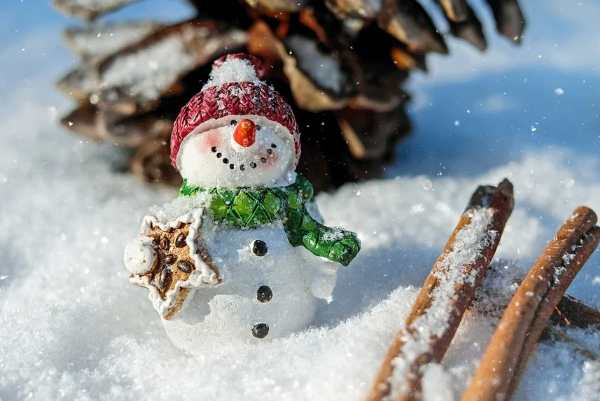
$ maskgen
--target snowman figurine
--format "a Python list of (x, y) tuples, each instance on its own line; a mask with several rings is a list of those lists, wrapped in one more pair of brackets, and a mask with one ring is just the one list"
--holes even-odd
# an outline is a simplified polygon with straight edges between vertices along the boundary
[(131, 274), (130, 281), (149, 290), (149, 297), (160, 316), (168, 335), (177, 346), (198, 356), (210, 351), (215, 342), (246, 341), (254, 342), (284, 336), (309, 326), (313, 318), (318, 299), (330, 299), (335, 285), (338, 266), (349, 264), (360, 250), (360, 243), (355, 233), (322, 225), (314, 202), (311, 183), (294, 171), (300, 155), (299, 131), (291, 108), (275, 90), (261, 81), (262, 69), (259, 59), (245, 54), (230, 54), (215, 61), (208, 83), (182, 110), (175, 122), (171, 140), (171, 162), (184, 178), (178, 198), (165, 205), (155, 207), (143, 221), (140, 235), (126, 246), (124, 260)]

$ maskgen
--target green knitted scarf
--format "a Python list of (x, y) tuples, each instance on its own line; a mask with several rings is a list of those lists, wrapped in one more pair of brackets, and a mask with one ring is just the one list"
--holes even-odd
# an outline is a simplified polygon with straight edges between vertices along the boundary
[(245, 188), (228, 189), (216, 188), (206, 188), (188, 185), (186, 178), (179, 192), (179, 196), (193, 196), (199, 193), (207, 193), (211, 195), (209, 209), (217, 223), (240, 228), (251, 228), (278, 222), (282, 222), (290, 244), (295, 247), (301, 245), (317, 256), (323, 257), (346, 266), (351, 262), (360, 250), (360, 242), (355, 233), (338, 228), (331, 228), (321, 224), (311, 217), (306, 208), (305, 203), (313, 200), (313, 186), (303, 177), (298, 175), (294, 184), (284, 187), (262, 188), (257, 189)]

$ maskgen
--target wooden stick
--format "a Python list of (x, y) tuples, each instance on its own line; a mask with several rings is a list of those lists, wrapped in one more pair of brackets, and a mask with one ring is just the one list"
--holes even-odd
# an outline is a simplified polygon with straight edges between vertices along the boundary
[(509, 399), (517, 387), (521, 376), (526, 367), (527, 362), (533, 351), (542, 333), (547, 326), (550, 318), (568, 288), (589, 258), (596, 249), (600, 241), (600, 227), (594, 226), (582, 237), (573, 250), (569, 261), (564, 262), (564, 270), (556, 272), (555, 279), (545, 295), (545, 302), (541, 304), (534, 320), (530, 328), (516, 369), (509, 390)]
[(587, 207), (579, 207), (560, 229), (557, 234), (550, 242), (544, 252), (536, 262), (516, 292), (502, 318), (461, 401), (486, 401), (509, 400), (517, 385), (519, 378), (532, 351), (556, 306), (578, 272), (597, 246), (600, 239), (600, 228), (594, 226), (598, 220), (595, 213)]
[(467, 208), (426, 280), (406, 320), (406, 327), (400, 330), (389, 349), (367, 401), (380, 401), (391, 392), (390, 378), (394, 372), (394, 364), (399, 361), (404, 362), (404, 368), (399, 373), (401, 380), (398, 400), (418, 400), (421, 396), (421, 367), (431, 362), (440, 362), (444, 355), (453, 337), (465, 311), (472, 301), (475, 291), (495, 253), (503, 231), (514, 205), (512, 184), (506, 179), (496, 187), (489, 186), (479, 187), (472, 197)]

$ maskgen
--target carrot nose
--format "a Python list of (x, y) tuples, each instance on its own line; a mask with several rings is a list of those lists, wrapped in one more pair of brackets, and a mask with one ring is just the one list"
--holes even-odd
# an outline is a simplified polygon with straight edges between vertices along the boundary
[(243, 147), (248, 147), (252, 146), (255, 142), (256, 138), (256, 126), (254, 122), (248, 119), (242, 119), (236, 128), (234, 132), (233, 137), (236, 143)]

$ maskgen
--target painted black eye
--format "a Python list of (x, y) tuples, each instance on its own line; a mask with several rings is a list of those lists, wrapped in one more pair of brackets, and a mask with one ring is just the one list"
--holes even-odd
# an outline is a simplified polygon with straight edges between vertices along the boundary
[(267, 153), (270, 154), (274, 153), (273, 152), (272, 149), (267, 149)]
[(217, 158), (219, 158), (223, 155), (220, 153), (218, 153), (216, 154)]
[(245, 169), (245, 165), (241, 165), (240, 168), (241, 171), (244, 171)]
[(260, 159), (262, 163), (265, 163), (266, 161), (266, 157), (265, 159), (264, 157)]
[(261, 128), (261, 126), (260, 125), (256, 125), (256, 130), (260, 130)]
[(256, 168), (257, 166), (257, 164), (253, 162), (251, 162), (250, 165), (251, 168)]
[(233, 170), (235, 166), (233, 165), (235, 164), (231, 164), (229, 165), (230, 169), (232, 169)]
[(217, 150), (217, 147), (212, 147), (211, 150), (214, 154)]
[(272, 143), (271, 146), (271, 148), (275, 149), (276, 148), (277, 148), (276, 144)]
[(223, 161), (224, 164), (228, 164), (229, 162), (230, 161), (226, 158), (224, 158)]
[(237, 121), (235, 120), (231, 120), (230, 124), (232, 125), (236, 125), (237, 123)]

